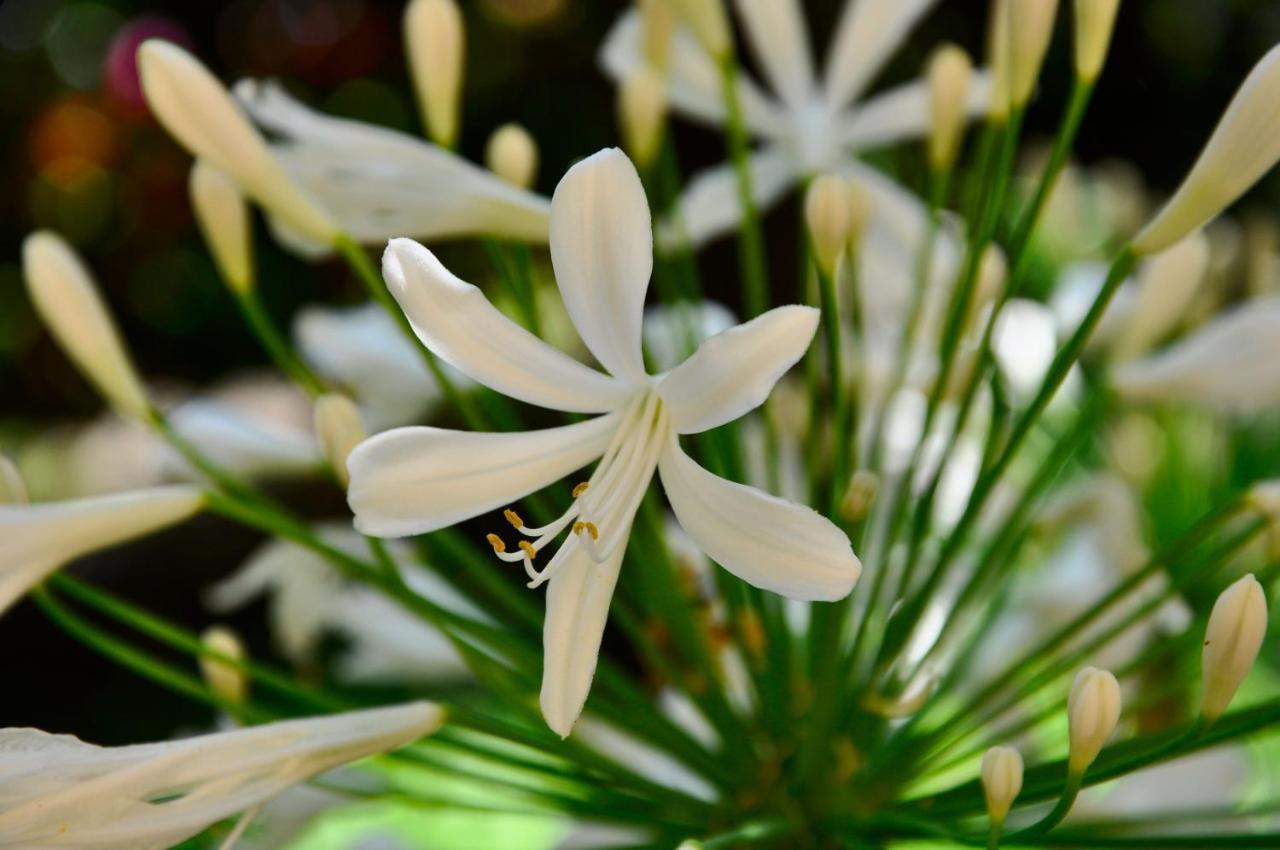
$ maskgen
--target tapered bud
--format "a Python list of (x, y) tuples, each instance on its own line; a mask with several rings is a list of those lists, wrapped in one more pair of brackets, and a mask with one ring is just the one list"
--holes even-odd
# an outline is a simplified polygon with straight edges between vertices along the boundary
[(500, 127), (490, 136), (486, 148), (486, 163), (489, 169), (510, 184), (526, 189), (531, 188), (536, 179), (539, 161), (539, 152), (536, 142), (523, 126), (515, 123), (509, 123)]
[(1267, 629), (1266, 592), (1253, 575), (1246, 575), (1227, 588), (1217, 599), (1209, 617), (1202, 653), (1202, 685), (1201, 716), (1207, 722), (1213, 722), (1224, 712), (1255, 662)]
[(840, 510), (842, 518), (850, 522), (856, 522), (865, 518), (878, 491), (879, 483), (879, 477), (869, 470), (862, 469), (856, 472), (851, 476), (850, 481), (841, 502)]
[(232, 630), (222, 626), (212, 626), (202, 634), (201, 641), (205, 650), (215, 654), (202, 654), (199, 660), (200, 670), (205, 683), (214, 694), (226, 702), (235, 705), (243, 705), (248, 693), (248, 678), (240, 668), (223, 658), (243, 662), (246, 656), (242, 642)]
[(676, 11), (673, 4), (677, 0), (637, 0), (642, 16), (644, 53), (647, 63), (660, 71), (665, 71), (668, 66), (676, 21)]
[(23, 246), (23, 268), (29, 294), (40, 316), (67, 355), (113, 407), (126, 416), (145, 420), (151, 408), (145, 391), (111, 317), (89, 273), (71, 247), (60, 237), (48, 231), (39, 231), (27, 237)]
[(931, 167), (936, 171), (947, 171), (954, 162), (964, 130), (973, 71), (972, 61), (964, 50), (951, 43), (938, 48), (930, 59), (927, 72), (930, 96), (931, 126), (928, 141), (928, 156)]
[(869, 193), (855, 181), (847, 181), (848, 189), (849, 221), (848, 246), (851, 253), (857, 253), (864, 233), (873, 213), (873, 206)]
[(191, 155), (208, 161), (234, 180), (240, 189), (300, 234), (325, 244), (333, 241), (340, 231), (328, 213), (285, 172), (247, 116), (223, 86), (195, 57), (173, 43), (151, 38), (139, 47), (137, 57), (141, 84), (148, 103), (157, 120)]
[(652, 163), (658, 152), (664, 125), (667, 105), (666, 100), (665, 83), (660, 74), (651, 67), (642, 66), (622, 81), (618, 93), (618, 120), (627, 152), (638, 167), (645, 168)]
[(1038, 79), (1051, 38), (1058, 4), (1056, 0), (1013, 0), (1009, 7), (1009, 94), (1011, 102), (1015, 107), (1022, 107), (1029, 101)]
[(1271, 49), (1252, 70), (1231, 101), (1198, 159), (1173, 196), (1131, 243), (1132, 250), (1139, 255), (1158, 253), (1172, 245), (1216, 216), (1261, 178), (1280, 158), (1280, 45)]
[(421, 111), (425, 119), (430, 138), (444, 147), (452, 147), (457, 139), (459, 127), (459, 107), (465, 51), (465, 35), (462, 15), (454, 0), (411, 0), (404, 13), (404, 34), (409, 63)]
[(679, 17), (708, 52), (718, 59), (726, 57), (731, 49), (730, 30), (724, 7), (723, 0), (671, 0)]
[(984, 250), (979, 262), (975, 290), (971, 305), (974, 314), (997, 298), (1005, 286), (1008, 274), (1007, 260), (1003, 250), (994, 243), (990, 243)]
[(346, 396), (338, 393), (321, 395), (316, 401), (314, 411), (314, 427), (318, 442), (326, 459), (340, 482), (345, 486), (348, 482), (347, 459), (352, 449), (366, 438), (366, 433), (361, 414), (354, 402)]
[(1010, 105), (1011, 65), (1010, 33), (1009, 26), (1011, 0), (992, 0), (987, 36), (987, 63), (991, 70), (991, 91), (988, 109), (988, 116), (992, 121), (1001, 122), (1007, 117)]
[(1077, 77), (1088, 82), (1094, 81), (1101, 72), (1111, 40), (1120, 0), (1075, 0), (1075, 69)]
[(1116, 339), (1111, 354), (1115, 360), (1129, 359), (1146, 352), (1176, 328), (1185, 318), (1187, 310), (1200, 287), (1209, 265), (1209, 242), (1202, 232), (1196, 231), (1175, 245), (1144, 262), (1137, 279), (1138, 295), (1127, 326)]
[(24, 479), (14, 463), (7, 457), (0, 453), (0, 504), (26, 503), (28, 499), (28, 494)]
[(1262, 514), (1272, 524), (1280, 523), (1280, 479), (1268, 479), (1256, 483), (1247, 491), (1246, 500), (1250, 507)]
[(1072, 775), (1081, 776), (1097, 756), (1114, 731), (1119, 720), (1121, 705), (1121, 694), (1118, 681), (1109, 671), (1088, 667), (1078, 673), (1071, 688), (1068, 704), (1069, 738), (1069, 770)]
[(254, 287), (253, 275), (251, 229), (248, 206), (240, 189), (235, 182), (215, 166), (203, 160), (196, 160), (189, 175), (189, 191), (199, 227), (224, 282), (236, 293), (246, 293)]
[(1016, 748), (1005, 746), (995, 746), (987, 750), (983, 757), (981, 765), (981, 779), (989, 816), (992, 822), (1002, 826), (1012, 804), (1022, 789), (1024, 767), (1022, 758)]
[(820, 268), (827, 274), (832, 274), (839, 259), (847, 244), (850, 228), (850, 209), (848, 183), (841, 177), (832, 173), (815, 178), (807, 191), (804, 208), (806, 222), (815, 258)]

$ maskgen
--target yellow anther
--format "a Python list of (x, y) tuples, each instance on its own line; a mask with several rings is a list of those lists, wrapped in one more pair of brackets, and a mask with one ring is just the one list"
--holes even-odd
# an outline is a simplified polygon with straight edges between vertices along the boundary
[(536, 558), (537, 554), (537, 550), (530, 542), (521, 540), (518, 544), (519, 548), (523, 551), (530, 560)]
[(589, 485), (588, 482), (581, 482), (574, 487), (572, 491), (572, 496), (575, 498), (579, 497), (587, 490)]
[(585, 526), (585, 523), (581, 521), (576, 521), (573, 525), (572, 530), (574, 534), (580, 534), (583, 530)]
[(510, 509), (506, 509), (503, 513), (506, 520), (516, 529), (522, 529), (524, 525), (522, 518), (514, 511)]
[(507, 550), (504, 541), (496, 534), (490, 533), (485, 536), (487, 541), (496, 553), (503, 553)]
[(590, 534), (593, 540), (599, 540), (599, 532), (597, 526), (591, 522), (586, 522), (582, 524)]

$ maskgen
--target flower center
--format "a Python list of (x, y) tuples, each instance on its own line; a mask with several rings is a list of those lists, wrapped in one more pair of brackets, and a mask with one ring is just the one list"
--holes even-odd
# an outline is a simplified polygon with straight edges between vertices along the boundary
[(828, 170), (837, 162), (839, 151), (836, 141), (834, 115), (826, 103), (819, 96), (793, 108), (792, 113), (792, 136), (791, 141), (795, 155), (807, 173), (817, 173)]

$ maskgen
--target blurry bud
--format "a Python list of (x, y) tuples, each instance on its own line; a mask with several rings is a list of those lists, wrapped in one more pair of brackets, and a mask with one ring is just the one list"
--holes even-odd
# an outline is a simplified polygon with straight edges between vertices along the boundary
[(851, 477), (841, 502), (840, 509), (842, 518), (850, 522), (856, 522), (865, 518), (878, 491), (879, 479), (877, 475), (869, 470), (862, 469), (855, 472)]
[(999, 825), (1003, 824), (1013, 802), (1022, 789), (1024, 764), (1017, 749), (1006, 746), (996, 746), (986, 750), (981, 763), (981, 779), (989, 816), (992, 822)]
[(0, 504), (25, 503), (29, 501), (25, 482), (15, 464), (7, 457), (0, 453)]
[(873, 212), (871, 200), (866, 190), (854, 180), (848, 180), (848, 189), (849, 221), (848, 246), (850, 252), (856, 254), (860, 246), (863, 234)]
[(641, 11), (643, 30), (644, 56), (648, 64), (660, 71), (666, 71), (669, 61), (676, 20), (673, 4), (674, 0), (638, 0), (637, 4)]
[(1002, 123), (1009, 112), (1011, 75), (1009, 21), (1011, 0), (992, 0), (987, 36), (987, 63), (991, 69), (992, 86), (988, 111), (988, 118), (995, 123)]
[(827, 174), (814, 178), (806, 193), (804, 210), (806, 223), (816, 260), (821, 270), (826, 274), (833, 274), (837, 263), (847, 244), (850, 230), (850, 208), (848, 183), (841, 177), (834, 174)]
[(442, 146), (452, 147), (457, 140), (459, 108), (465, 49), (464, 25), (461, 13), (454, 0), (412, 0), (405, 9), (403, 26), (408, 58), (420, 107), (431, 139)]
[(1087, 666), (1077, 674), (1069, 694), (1068, 713), (1070, 746), (1069, 751), (1069, 772), (1078, 777), (1092, 764), (1118, 724), (1121, 706), (1121, 694), (1118, 680), (1108, 671)]
[(1271, 49), (1255, 66), (1236, 93), (1193, 167), (1172, 197), (1131, 243), (1132, 250), (1141, 256), (1157, 253), (1172, 245), (1216, 216), (1272, 168), (1280, 157), (1280, 45)]
[(639, 168), (644, 169), (652, 163), (658, 152), (665, 120), (666, 104), (665, 84), (661, 76), (651, 67), (643, 66), (622, 81), (618, 95), (618, 117), (628, 153)]
[(1245, 218), (1244, 257), (1246, 276), (1246, 292), (1254, 297), (1273, 293), (1280, 284), (1280, 226), (1274, 216), (1265, 212), (1255, 211)]
[(197, 159), (189, 174), (189, 192), (201, 232), (225, 283), (236, 293), (245, 294), (253, 288), (252, 243), (248, 207), (237, 184), (216, 167), (205, 161)]
[(700, 842), (692, 839), (688, 839), (681, 842), (675, 850), (703, 850), (703, 844)]
[(919, 711), (933, 693), (938, 681), (936, 674), (918, 676), (898, 697), (888, 698), (878, 693), (869, 692), (863, 697), (861, 705), (869, 711), (886, 718), (900, 718), (909, 717)]
[(1016, 0), (1009, 5), (1009, 94), (1012, 105), (1019, 107), (1025, 106), (1034, 91), (1051, 38), (1058, 4), (1056, 0)]
[(39, 231), (28, 236), (23, 244), (23, 267), (28, 291), (38, 313), (67, 355), (113, 407), (126, 416), (142, 420), (149, 416), (151, 405), (110, 315), (89, 273), (71, 247), (60, 237), (48, 231)]
[(1090, 83), (1097, 78), (1103, 66), (1111, 39), (1120, 0), (1075, 0), (1075, 70), (1078, 77)]
[(173, 43), (151, 38), (138, 48), (137, 58), (141, 84), (150, 109), (161, 124), (193, 156), (206, 160), (230, 177), (247, 194), (296, 231), (319, 242), (330, 243), (341, 233), (331, 217), (285, 172), (247, 116), (223, 86), (195, 57)]
[(1248, 505), (1261, 514), (1272, 523), (1280, 523), (1280, 479), (1269, 479), (1255, 483), (1248, 491), (1245, 498)]
[(536, 143), (530, 134), (519, 124), (509, 123), (500, 127), (490, 136), (486, 148), (486, 163), (488, 168), (505, 181), (520, 188), (529, 189), (535, 183), (539, 161), (539, 151)]
[(993, 242), (988, 245), (980, 258), (974, 292), (970, 305), (970, 313), (966, 325), (971, 326), (981, 310), (994, 302), (1005, 287), (1008, 274), (1007, 261), (1003, 250)]
[(347, 458), (354, 447), (365, 439), (366, 433), (359, 409), (351, 399), (344, 395), (336, 393), (321, 395), (315, 402), (314, 415), (314, 429), (323, 454), (340, 482), (345, 486), (348, 482)]
[(1107, 438), (1108, 456), (1111, 463), (1129, 485), (1139, 491), (1144, 490), (1158, 467), (1165, 449), (1166, 436), (1163, 428), (1147, 415), (1135, 412), (1124, 415), (1112, 428)]
[(964, 130), (973, 71), (972, 61), (964, 50), (952, 44), (946, 44), (935, 50), (929, 62), (927, 73), (930, 93), (931, 125), (928, 141), (928, 155), (930, 166), (937, 172), (948, 171), (955, 159)]
[(1210, 614), (1202, 654), (1202, 684), (1201, 717), (1208, 723), (1215, 721), (1228, 707), (1238, 688), (1253, 666), (1267, 630), (1266, 593), (1251, 573), (1236, 581), (1219, 596)]
[(1162, 340), (1184, 320), (1189, 307), (1204, 279), (1209, 260), (1209, 241), (1201, 231), (1196, 231), (1174, 246), (1146, 261), (1140, 270), (1137, 278), (1138, 292), (1136, 301), (1126, 328), (1116, 339), (1111, 353), (1114, 360), (1130, 359), (1144, 353)]
[[(248, 693), (248, 680), (242, 670), (228, 662), (210, 655), (202, 654), (199, 660), (200, 671), (206, 684), (216, 696), (233, 705), (243, 705)], [(246, 655), (242, 642), (231, 629), (221, 626), (212, 626), (202, 634), (201, 641), (205, 649), (242, 663)]]
[(716, 59), (724, 59), (731, 51), (730, 30), (722, 0), (671, 0), (680, 19), (686, 24), (706, 50)]

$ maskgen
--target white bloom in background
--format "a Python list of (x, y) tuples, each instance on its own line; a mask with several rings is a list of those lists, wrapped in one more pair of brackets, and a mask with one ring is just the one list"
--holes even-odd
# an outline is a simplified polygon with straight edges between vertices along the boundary
[(0, 844), (32, 850), (39, 848), (94, 848), (98, 850), (162, 850), (190, 838), (216, 822), (256, 806), (287, 789), (334, 767), (401, 746), (436, 730), (444, 719), (441, 710), (432, 703), (420, 703), (281, 722), (180, 740), (119, 747), (99, 747), (68, 736), (18, 728), (0, 730)]
[(30, 504), (24, 503), (0, 504), (0, 613), (59, 567), (82, 556), (150, 533), (188, 518), (199, 510), (203, 503), (203, 493), (198, 487), (174, 486), (62, 502)]
[[(456, 278), (425, 248), (409, 240), (393, 240), (383, 258), (386, 281), (427, 347), (478, 381), (516, 399), (565, 412), (604, 414), (576, 424), (523, 433), (473, 433), (421, 427), (399, 429), (371, 438), (351, 453), (349, 500), (362, 533), (391, 537), (425, 533), (501, 507), (601, 459), (562, 517), (541, 528), (530, 528), (512, 511), (507, 518), (523, 538), (511, 552), (496, 534), (490, 538), (500, 559), (523, 564), (534, 585), (550, 581), (544, 635), (543, 713), (552, 729), (567, 736), (584, 704), (594, 672), (605, 621), (632, 522), (656, 467), (679, 522), (712, 559), (755, 586), (804, 599), (840, 599), (850, 591), (861, 567), (842, 531), (815, 512), (702, 470), (680, 447), (678, 435), (703, 431), (742, 416), (764, 401), (775, 382), (806, 350), (817, 327), (818, 311), (800, 306), (781, 307), (708, 340), (685, 362), (665, 374), (648, 376), (641, 357), (641, 318), (653, 261), (651, 223), (645, 194), (634, 167), (621, 151), (610, 148), (573, 166), (553, 196), (551, 251), (560, 293), (582, 339), (608, 373), (596, 371), (550, 347), (497, 311), (477, 288)], [(564, 533), (566, 540), (549, 560), (541, 552)]]
[[(287, 476), (313, 472), (321, 467), (324, 459), (314, 436), (309, 429), (292, 427), (248, 406), (238, 407), (212, 398), (188, 401), (169, 413), (168, 420), (174, 430), (216, 464), (234, 474), (251, 477)], [(159, 465), (169, 475), (186, 478), (198, 476), (185, 459), (167, 444), (158, 443)]]
[(1111, 356), (1117, 360), (1127, 360), (1142, 354), (1160, 342), (1184, 320), (1188, 309), (1200, 289), (1209, 266), (1209, 241), (1202, 231), (1196, 231), (1178, 243), (1143, 263), (1136, 277), (1137, 293), (1126, 311), (1127, 321), (1111, 347)]
[[(928, 83), (921, 79), (860, 101), (870, 83), (919, 18), (933, 5), (933, 0), (903, 0), (899, 2), (847, 2), (830, 50), (824, 79), (816, 79), (807, 31), (798, 0), (740, 0), (735, 5), (752, 51), (777, 97), (770, 97), (744, 77), (738, 84), (747, 130), (764, 143), (749, 159), (755, 204), (765, 209), (813, 174), (836, 171), (859, 182), (876, 172), (854, 159), (859, 152), (926, 135), (932, 124)], [(673, 34), (667, 82), (667, 100), (671, 110), (718, 129), (726, 122), (721, 80), (715, 59), (687, 29), (680, 28)], [(698, 245), (734, 229), (741, 218), (736, 177), (728, 162), (695, 176), (680, 201), (680, 223), (662, 227), (664, 238)], [(608, 36), (600, 56), (603, 67), (617, 83), (628, 78), (646, 61), (642, 20), (638, 9), (625, 13)], [(985, 109), (990, 88), (986, 73), (975, 74), (967, 99), (967, 112), (975, 115)], [(906, 191), (889, 182), (896, 194)]]
[(698, 344), (738, 324), (738, 319), (731, 310), (719, 302), (703, 299), (695, 302), (681, 301), (669, 304), (659, 304), (646, 308), (642, 325), (645, 350), (656, 370), (660, 372), (669, 371), (685, 359)]

